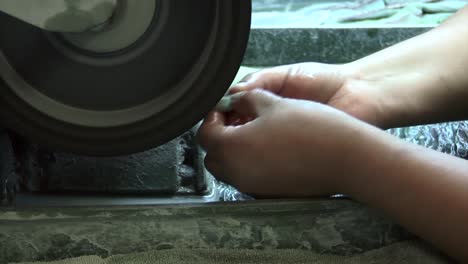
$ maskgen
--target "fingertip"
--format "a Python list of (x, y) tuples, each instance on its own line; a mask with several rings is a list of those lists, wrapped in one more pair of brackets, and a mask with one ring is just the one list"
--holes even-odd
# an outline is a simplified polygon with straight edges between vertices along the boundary
[(198, 142), (201, 146), (203, 148), (207, 151), (211, 151), (216, 147), (218, 139), (222, 137), (225, 127), (226, 118), (223, 113), (215, 111), (211, 111), (206, 117), (199, 129), (197, 135)]
[(217, 123), (219, 119), (217, 116), (216, 112), (212, 112), (208, 113), (198, 130), (198, 137), (201, 144), (204, 145), (205, 139), (210, 137), (210, 133), (211, 135), (213, 130), (216, 126), (216, 122)]
[(213, 125), (220, 124), (224, 125), (225, 121), (225, 119), (224, 114), (218, 111), (213, 111), (209, 113), (208, 114), (203, 122), (206, 124)]

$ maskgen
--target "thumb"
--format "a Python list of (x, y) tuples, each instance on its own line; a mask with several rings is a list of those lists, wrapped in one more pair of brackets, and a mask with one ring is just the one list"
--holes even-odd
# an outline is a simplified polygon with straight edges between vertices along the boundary
[(231, 96), (232, 111), (242, 115), (256, 117), (261, 116), (270, 111), (273, 106), (281, 99), (274, 94), (266, 90), (260, 89), (256, 89), (251, 91), (237, 93), (232, 95)]
[(211, 152), (215, 152), (219, 148), (220, 144), (224, 139), (227, 130), (225, 126), (225, 118), (223, 113), (217, 112), (211, 112), (205, 119), (203, 123), (200, 127), (197, 134), (197, 138), (199, 143), (206, 151)]
[(232, 94), (241, 92), (246, 91), (250, 91), (255, 89), (261, 87), (266, 90), (270, 91), (276, 94), (280, 92), (280, 90), (286, 86), (288, 80), (291, 73), (295, 68), (295, 66), (284, 65), (286, 66), (279, 66), (272, 68), (264, 69), (254, 73), (249, 74), (243, 78), (240, 82), (234, 85), (229, 89), (229, 93)]

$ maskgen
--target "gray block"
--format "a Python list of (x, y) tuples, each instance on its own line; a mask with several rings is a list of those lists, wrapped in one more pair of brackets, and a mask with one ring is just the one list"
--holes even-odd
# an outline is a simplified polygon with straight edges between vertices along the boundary
[(48, 186), (48, 191), (74, 191), (124, 193), (174, 193), (178, 185), (177, 169), (183, 157), (177, 141), (171, 141), (170, 143), (154, 149), (140, 153), (127, 156), (104, 158), (99, 158), (82, 156), (66, 153), (54, 153), (55, 161), (51, 163), (47, 164)]
[(19, 189), (19, 180), (18, 176), (15, 172), (15, 160), (12, 146), (10, 138), (6, 130), (0, 129), (0, 205), (9, 205), (13, 202), (16, 193)]
[(166, 144), (154, 149), (132, 155), (115, 157), (92, 157), (60, 152), (54, 152), (34, 144), (24, 143), (19, 158), (21, 173), (24, 178), (26, 191), (39, 192), (121, 194), (146, 194), (153, 195), (176, 193), (180, 187), (184, 187), (185, 192), (191, 193), (202, 192), (207, 188), (203, 169), (201, 165), (200, 152), (193, 142), (194, 132), (190, 131), (184, 135), (173, 140)]

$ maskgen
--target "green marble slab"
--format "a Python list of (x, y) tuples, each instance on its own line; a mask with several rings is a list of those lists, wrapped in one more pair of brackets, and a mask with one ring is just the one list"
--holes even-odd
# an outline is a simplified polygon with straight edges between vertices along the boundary
[(226, 249), (273, 250), (282, 249), (297, 249), (310, 251), (315, 253), (350, 257), (397, 243), (416, 238), (379, 213), (352, 201), (336, 199), (335, 200), (279, 201), (260, 201), (195, 205), (146, 206), (91, 208), (22, 209), (0, 211), (0, 263), (36, 261), (49, 261), (91, 255), (105, 257), (120, 254), (172, 249), (178, 250), (195, 249), (205, 250)]

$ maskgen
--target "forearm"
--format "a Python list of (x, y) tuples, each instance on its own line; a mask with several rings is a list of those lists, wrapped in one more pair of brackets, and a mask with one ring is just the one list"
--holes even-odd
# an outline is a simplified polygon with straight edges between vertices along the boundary
[(468, 254), (466, 243), (468, 236), (468, 161), (404, 142), (389, 135), (380, 135), (376, 132), (377, 136), (369, 140), (369, 150), (360, 157), (356, 164), (362, 164), (357, 175), (345, 183), (347, 193), (357, 200), (376, 208), (382, 209), (385, 213), (410, 230), (463, 262), (468, 261)]
[(391, 127), (457, 120), (468, 119), (468, 57), (468, 6), (439, 27), (421, 35), (349, 64), (347, 66), (355, 82), (361, 82), (361, 86), (367, 86), (371, 89), (379, 89), (379, 94), (383, 97), (375, 99), (381, 101), (381, 106), (385, 111), (385, 127)]

